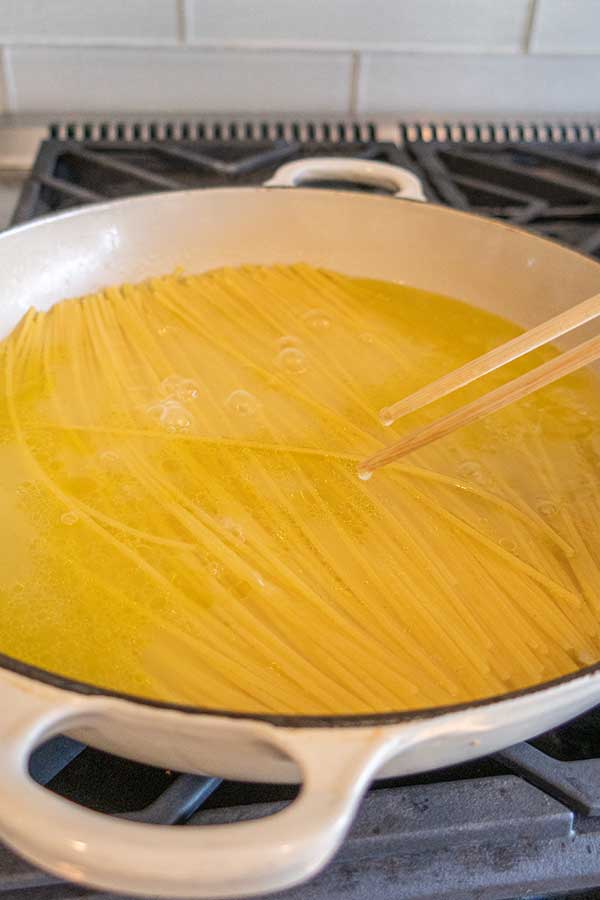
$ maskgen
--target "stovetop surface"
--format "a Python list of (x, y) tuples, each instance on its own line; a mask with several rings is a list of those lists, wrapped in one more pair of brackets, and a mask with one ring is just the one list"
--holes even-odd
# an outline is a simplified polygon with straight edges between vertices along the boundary
[[(12, 219), (14, 224), (87, 203), (150, 192), (222, 185), (259, 185), (285, 161), (312, 155), (356, 156), (404, 165), (420, 175), (430, 200), (506, 220), (600, 257), (600, 128), (589, 126), (399, 126), (394, 140), (379, 140), (375, 125), (334, 125), (169, 125), (56, 125), (43, 143)], [(378, 783), (367, 795), (349, 837), (331, 865), (317, 878), (280, 896), (295, 900), (410, 900), (420, 898), (497, 900), (523, 896), (563, 896), (600, 898), (600, 711), (599, 707), (560, 729), (491, 757), (436, 772)], [(169, 824), (203, 824), (242, 820), (272, 813), (297, 795), (295, 786), (250, 785), (169, 772), (114, 757), (61, 736), (38, 749), (31, 760), (32, 777), (61, 795), (104, 813)], [(62, 884), (0, 847), (0, 897), (39, 900), (103, 896), (76, 886)]]

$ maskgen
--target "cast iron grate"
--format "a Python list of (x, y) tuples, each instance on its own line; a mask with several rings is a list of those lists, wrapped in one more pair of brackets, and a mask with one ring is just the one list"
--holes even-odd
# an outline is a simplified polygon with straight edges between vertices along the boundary
[[(380, 141), (375, 125), (348, 123), (175, 123), (77, 123), (54, 126), (50, 139), (43, 143), (15, 214), (14, 223), (86, 203), (161, 190), (229, 184), (261, 184), (283, 161), (318, 154), (358, 156), (406, 165), (422, 175), (431, 200), (515, 222), (600, 257), (600, 128), (590, 125), (399, 125), (395, 140)], [(408, 779), (382, 782), (369, 792), (347, 841), (333, 863), (316, 879), (282, 895), (280, 900), (363, 900), (368, 895), (381, 900), (464, 900), (467, 896), (496, 900), (519, 896), (569, 895), (574, 898), (599, 898), (600, 872), (600, 707), (532, 743), (517, 746), (493, 757)], [(31, 762), (32, 777), (62, 795), (99, 811), (151, 822), (198, 825), (241, 820), (273, 813), (296, 795), (293, 786), (249, 785), (164, 771), (105, 754), (66, 738), (56, 738), (37, 750)], [(0, 897), (28, 900), (61, 900), (108, 897), (57, 881), (0, 846)]]
[(281, 139), (230, 141), (220, 139), (172, 142), (168, 140), (158, 141), (125, 140), (103, 141), (63, 141), (51, 139), (42, 143), (30, 177), (24, 188), (13, 217), (12, 225), (46, 214), (89, 203), (152, 192), (229, 185), (259, 185), (270, 177), (278, 166), (289, 160), (311, 155), (332, 154), (381, 160), (411, 167), (411, 161), (405, 152), (391, 143), (381, 144), (368, 140), (318, 143), (310, 140), (303, 143)]
[(424, 173), (431, 192), (439, 201), (456, 208), (502, 219), (560, 241), (589, 254), (600, 256), (600, 143), (538, 144), (491, 143), (474, 145), (466, 143), (414, 143), (408, 148), (414, 165)]
[(310, 155), (356, 156), (405, 165), (422, 176), (429, 199), (455, 207), (508, 221), (600, 257), (600, 127), (591, 125), (398, 125), (396, 140), (379, 141), (375, 124), (343, 123), (130, 123), (109, 123), (57, 125), (52, 128), (53, 137), (43, 143), (12, 220), (14, 224), (42, 215), (84, 204), (150, 192), (222, 185), (257, 185), (268, 179), (282, 162)]
[[(587, 887), (597, 884), (600, 867), (600, 759), (557, 759), (525, 743), (493, 757), (423, 775), (382, 782), (369, 792), (349, 836), (333, 863), (313, 881), (276, 897), (298, 900), (364, 900), (366, 890), (385, 900), (432, 897), (454, 900), (480, 895), (491, 900), (528, 894), (539, 896), (577, 890), (580, 897), (599, 897)], [(31, 761), (31, 775), (57, 793), (97, 810), (152, 823), (202, 825), (252, 819), (278, 811), (296, 795), (293, 786), (249, 785), (174, 773), (120, 759), (61, 737), (39, 747)], [(37, 900), (103, 896), (58, 881), (17, 858), (9, 850), (0, 848), (0, 896)], [(600, 708), (542, 739), (563, 756), (599, 754), (600, 714)]]

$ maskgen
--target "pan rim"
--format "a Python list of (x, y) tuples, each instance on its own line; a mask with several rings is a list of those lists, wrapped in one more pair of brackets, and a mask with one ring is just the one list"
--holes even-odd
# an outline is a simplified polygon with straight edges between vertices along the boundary
[(600, 674), (600, 661), (557, 678), (505, 693), (449, 705), (376, 713), (338, 714), (319, 715), (315, 714), (283, 714), (256, 713), (174, 703), (154, 699), (106, 688), (65, 676), (0, 653), (0, 669), (29, 678), (45, 685), (85, 697), (105, 697), (160, 711), (173, 712), (197, 716), (254, 721), (285, 728), (340, 728), (394, 725), (439, 717), (452, 713), (494, 706), (506, 701), (514, 700), (559, 687), (579, 679)]

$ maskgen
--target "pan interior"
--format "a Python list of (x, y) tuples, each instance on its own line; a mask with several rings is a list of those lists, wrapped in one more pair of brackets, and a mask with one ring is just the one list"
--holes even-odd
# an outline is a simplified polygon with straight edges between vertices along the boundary
[[(518, 332), (515, 326), (463, 303), (402, 286), (352, 279), (327, 271), (300, 266), (219, 272), (201, 279), (177, 276), (55, 307), (50, 316), (32, 316), (3, 347), (4, 502), (13, 528), (6, 527), (3, 595), (11, 624), (3, 650), (28, 662), (112, 689), (181, 702), (266, 714), (367, 714), (464, 702), (520, 688), (574, 671), (597, 657), (593, 595), (594, 443), (599, 411), (596, 381), (584, 374), (402, 466), (362, 484), (354, 475), (356, 460), (390, 437), (374, 416), (375, 409)], [(156, 671), (155, 658), (165, 651), (174, 679)], [(26, 598), (30, 617), (18, 618)]]

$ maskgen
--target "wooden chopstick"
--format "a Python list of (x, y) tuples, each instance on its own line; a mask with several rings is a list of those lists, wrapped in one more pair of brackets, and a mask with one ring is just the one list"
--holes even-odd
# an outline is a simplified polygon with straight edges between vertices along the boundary
[(363, 478), (368, 478), (373, 471), (394, 461), (419, 448), (516, 401), (600, 358), (600, 336), (596, 336), (500, 387), (490, 392), (432, 423), (414, 431), (394, 444), (382, 449), (360, 463), (358, 469)]
[(380, 410), (379, 415), (383, 425), (391, 425), (398, 419), (431, 403), (564, 334), (569, 332), (600, 315), (600, 293), (552, 318), (436, 380), (390, 406)]

